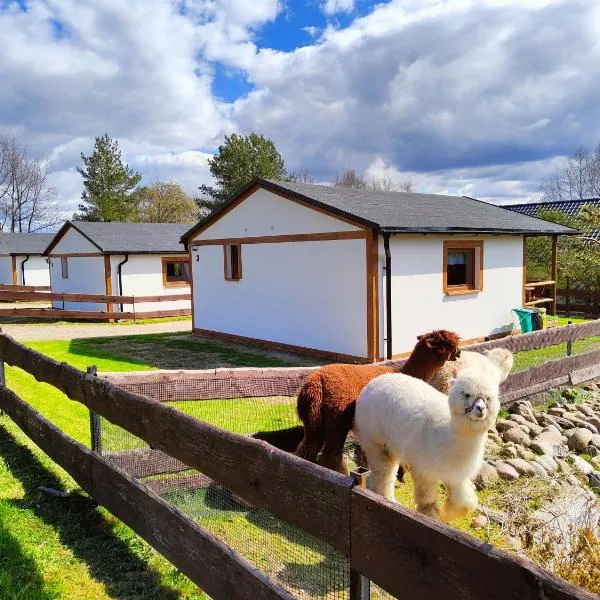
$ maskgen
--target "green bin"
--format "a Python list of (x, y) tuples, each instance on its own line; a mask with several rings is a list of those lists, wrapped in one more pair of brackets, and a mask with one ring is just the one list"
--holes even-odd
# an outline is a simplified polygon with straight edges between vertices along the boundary
[(519, 321), (520, 328), (522, 333), (527, 333), (533, 331), (533, 326), (532, 315), (534, 311), (532, 309), (524, 308), (514, 308), (513, 311), (516, 315)]

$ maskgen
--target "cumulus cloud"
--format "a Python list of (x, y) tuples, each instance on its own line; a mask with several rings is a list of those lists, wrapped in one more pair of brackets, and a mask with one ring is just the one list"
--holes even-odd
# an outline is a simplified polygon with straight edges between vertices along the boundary
[(354, 0), (326, 0), (323, 6), (323, 12), (327, 15), (333, 15), (340, 12), (351, 12), (354, 8)]

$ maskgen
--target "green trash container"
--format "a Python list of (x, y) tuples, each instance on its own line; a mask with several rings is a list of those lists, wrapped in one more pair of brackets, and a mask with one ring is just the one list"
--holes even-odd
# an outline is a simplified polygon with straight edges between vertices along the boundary
[(518, 319), (520, 327), (522, 333), (527, 333), (533, 331), (533, 326), (532, 315), (534, 311), (532, 309), (524, 308), (516, 308), (512, 309)]

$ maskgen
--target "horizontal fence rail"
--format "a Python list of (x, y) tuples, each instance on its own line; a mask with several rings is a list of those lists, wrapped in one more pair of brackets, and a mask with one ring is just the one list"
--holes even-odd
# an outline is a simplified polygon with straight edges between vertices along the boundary
[(22, 285), (4, 284), (0, 284), (0, 291), (28, 292), (39, 292), (50, 291), (50, 286), (34, 286)]
[(150, 303), (168, 301), (187, 300), (191, 300), (191, 293), (185, 294), (172, 294), (158, 295), (138, 296), (128, 295), (130, 296), (94, 294), (65, 293), (18, 291), (4, 291), (0, 290), (0, 301), (54, 301), (77, 302), (102, 303), (121, 303), (125, 304), (140, 303)]
[[(132, 393), (31, 350), (6, 335), (0, 335), (0, 359), (32, 374), (39, 381), (46, 382), (162, 451), (209, 476), (255, 506), (263, 507), (290, 524), (296, 525), (335, 547), (351, 558), (351, 566), (391, 594), (404, 598), (440, 600), (486, 599), (503, 600), (507, 598), (557, 600), (590, 600), (597, 597), (544, 571), (527, 559), (516, 557), (359, 488), (353, 480), (282, 452), (260, 441), (219, 430), (152, 399)], [(0, 386), (0, 405), (31, 439), (73, 476), (83, 489), (141, 535), (214, 598), (288, 598), (293, 597), (185, 515), (136, 480), (61, 432), (11, 391)]]

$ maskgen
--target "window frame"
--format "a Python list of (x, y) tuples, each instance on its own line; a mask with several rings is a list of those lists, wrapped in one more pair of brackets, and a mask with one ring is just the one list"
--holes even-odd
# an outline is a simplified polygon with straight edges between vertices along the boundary
[(68, 257), (64, 256), (60, 258), (61, 266), (61, 275), (62, 279), (69, 279), (69, 272)]
[[(449, 296), (456, 295), (477, 294), (483, 290), (484, 254), (484, 244), (482, 240), (464, 240), (458, 241), (448, 240), (444, 240), (443, 245), (443, 290), (444, 294)], [(463, 252), (465, 251), (472, 251), (472, 276), (473, 284), (448, 285), (448, 256), (453, 252)]]
[[(167, 288), (180, 287), (189, 287), (191, 282), (191, 263), (189, 258), (162, 257), (161, 261), (162, 263), (162, 269), (163, 287)], [(167, 268), (167, 264), (176, 264), (178, 263), (188, 263), (189, 274), (188, 277), (189, 277), (187, 281), (168, 281)]]
[[(224, 264), (224, 277), (226, 281), (237, 281), (241, 280), (243, 276), (242, 265), (242, 259), (241, 244), (223, 244)], [(228, 253), (228, 247), (229, 249), (236, 247), (237, 259), (237, 270), (234, 269), (234, 265), (232, 260), (233, 256), (231, 249)]]

